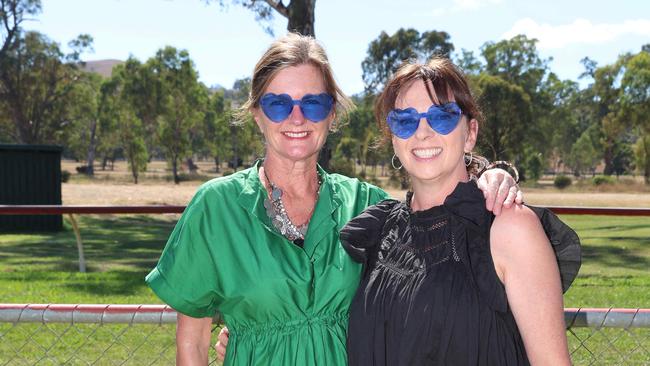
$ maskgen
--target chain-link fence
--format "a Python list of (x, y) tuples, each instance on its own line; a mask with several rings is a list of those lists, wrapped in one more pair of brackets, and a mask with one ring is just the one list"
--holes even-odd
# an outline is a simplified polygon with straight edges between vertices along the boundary
[[(175, 365), (175, 348), (174, 341), (176, 314), (170, 307), (158, 305), (40, 305), (0, 304), (0, 365)], [(650, 365), (650, 309), (565, 309), (565, 317), (572, 360), (575, 365)], [(211, 365), (216, 365), (214, 351), (210, 349)]]
[(578, 309), (565, 309), (565, 319), (567, 326), (567, 335), (573, 364), (578, 365), (650, 365), (650, 309), (590, 309), (584, 308)]
[[(0, 365), (139, 365), (175, 365), (175, 334), (176, 312), (167, 306), (159, 305), (72, 305), (56, 304), (44, 305), (0, 304)], [(214, 350), (210, 349), (210, 365), (216, 365)], [(217, 320), (214, 331), (218, 331)]]

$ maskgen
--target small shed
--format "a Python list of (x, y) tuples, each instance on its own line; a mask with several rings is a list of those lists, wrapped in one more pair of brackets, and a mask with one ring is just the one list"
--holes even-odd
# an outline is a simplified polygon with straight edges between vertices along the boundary
[[(62, 147), (51, 145), (12, 145), (0, 144), (0, 205), (61, 205), (62, 201), (61, 192), (61, 159)], [(62, 229), (62, 215), (0, 215), (0, 232), (10, 232), (57, 231)]]

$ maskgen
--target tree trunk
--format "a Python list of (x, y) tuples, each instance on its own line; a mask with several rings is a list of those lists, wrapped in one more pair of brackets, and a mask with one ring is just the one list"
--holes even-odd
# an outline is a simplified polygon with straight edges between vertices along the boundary
[(218, 156), (214, 156), (215, 168), (215, 172), (218, 173), (220, 172), (220, 161)]
[(13, 100), (13, 102), (9, 102), (9, 108), (13, 108), (13, 119), (16, 127), (17, 135), (21, 144), (34, 144), (37, 142), (33, 140), (33, 136), (32, 132), (30, 128), (31, 124), (22, 111), (22, 100), (18, 97), (13, 97), (13, 94), (12, 97), (6, 99)]
[(315, 20), (314, 12), (315, 14), (315, 4), (316, 0), (292, 0), (287, 7), (288, 13), (288, 23), (287, 30), (308, 36), (315, 36), (314, 22)]
[(645, 184), (650, 184), (650, 144), (647, 144), (648, 140), (649, 139), (641, 137), (643, 138), (642, 145), (643, 143), (643, 150), (645, 150), (645, 162), (643, 170), (643, 177), (645, 181)]
[(193, 162), (193, 161), (192, 157), (188, 157), (186, 161), (186, 162), (188, 166), (188, 170), (191, 172), (189, 173), (194, 173), (196, 172), (198, 168)]
[(88, 150), (87, 155), (87, 165), (86, 174), (90, 176), (94, 176), (94, 162), (96, 150), (96, 131), (97, 121), (93, 120), (90, 130), (90, 138)]
[(605, 142), (605, 146), (603, 158), (605, 165), (603, 173), (605, 175), (611, 175), (614, 170), (614, 142), (609, 140)]
[(179, 184), (180, 180), (178, 176), (177, 167), (177, 160), (178, 159), (174, 158), (172, 160), (172, 169), (174, 182), (175, 184)]
[(139, 175), (138, 170), (133, 160), (134, 160), (134, 158), (131, 162), (131, 169), (132, 175), (134, 179), (134, 183), (137, 184), (138, 184), (138, 177)]

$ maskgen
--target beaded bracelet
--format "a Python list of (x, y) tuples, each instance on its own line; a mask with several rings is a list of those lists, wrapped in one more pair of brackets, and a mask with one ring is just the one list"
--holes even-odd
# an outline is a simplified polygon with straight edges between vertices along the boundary
[(507, 168), (510, 168), (514, 174), (513, 178), (515, 179), (515, 183), (519, 183), (519, 174), (517, 168), (511, 163), (507, 161), (499, 160), (500, 161), (495, 161), (491, 163), (486, 166), (485, 170), (496, 168), (500, 168), (505, 165), (506, 169), (503, 169), (507, 171)]

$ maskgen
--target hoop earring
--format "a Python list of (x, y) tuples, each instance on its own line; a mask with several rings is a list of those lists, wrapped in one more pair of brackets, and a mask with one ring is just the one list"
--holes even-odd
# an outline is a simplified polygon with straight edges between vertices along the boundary
[(464, 162), (467, 168), (468, 167), (469, 167), (474, 159), (473, 153), (471, 152), (467, 153), (466, 151), (464, 154)]
[[(402, 168), (404, 166), (401, 163), (401, 161), (399, 167), (396, 166), (395, 162), (396, 154), (393, 154), (393, 156), (391, 160), (391, 164), (394, 169), (398, 170)], [(399, 159), (398, 160), (399, 162)]]

